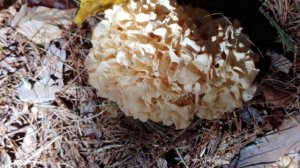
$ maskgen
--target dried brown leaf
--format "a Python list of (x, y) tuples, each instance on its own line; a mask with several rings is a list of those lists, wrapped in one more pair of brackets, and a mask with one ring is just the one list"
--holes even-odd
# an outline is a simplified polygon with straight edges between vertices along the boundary
[[(299, 150), (300, 146), (299, 142), (300, 138), (299, 134), (300, 128), (297, 123), (292, 120), (286, 120), (283, 124), (279, 129), (279, 132), (274, 131), (269, 133), (263, 137), (256, 140), (258, 143), (251, 145), (246, 147), (241, 150), (239, 156), (236, 161), (237, 162), (234, 167), (249, 167), (262, 168), (272, 166), (269, 164), (276, 162), (279, 158), (279, 157), (284, 155), (288, 153), (292, 150)], [(300, 115), (294, 117), (295, 121), (300, 119)]]
[(265, 97), (266, 102), (271, 104), (275, 106), (276, 107), (282, 107), (288, 104), (293, 98), (295, 94), (295, 93), (288, 92), (280, 90), (277, 89), (271, 86), (267, 86), (263, 88), (263, 93)]
[(272, 129), (277, 129), (281, 126), (284, 121), (284, 115), (283, 111), (278, 109), (275, 109), (271, 111), (271, 114), (266, 117), (266, 119), (270, 125), (271, 125)]
[(267, 52), (267, 56), (269, 56), (271, 58), (272, 66), (275, 70), (283, 72), (287, 74), (292, 66), (292, 63), (284, 56), (273, 51), (269, 51)]

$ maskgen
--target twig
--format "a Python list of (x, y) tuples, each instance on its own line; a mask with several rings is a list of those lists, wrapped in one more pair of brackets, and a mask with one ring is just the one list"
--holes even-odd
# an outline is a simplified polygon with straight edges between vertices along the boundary
[(184, 164), (185, 168), (189, 168), (185, 161), (184, 160), (181, 154), (177, 148), (175, 148), (175, 150), (180, 159), (183, 164)]
[(103, 151), (115, 148), (119, 148), (125, 146), (123, 145), (118, 144), (116, 145), (110, 145), (99, 148), (95, 151), (93, 152), (87, 151), (89, 152), (84, 152), (84, 154), (95, 154), (103, 152)]

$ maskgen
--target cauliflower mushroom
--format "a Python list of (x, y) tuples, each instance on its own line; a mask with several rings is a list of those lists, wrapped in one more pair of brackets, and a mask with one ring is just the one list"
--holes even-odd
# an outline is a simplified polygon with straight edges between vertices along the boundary
[(188, 127), (195, 115), (205, 119), (212, 119), (220, 116), (226, 112), (242, 106), (243, 101), (248, 101), (253, 97), (256, 87), (252, 83), (258, 72), (251, 57), (255, 54), (250, 48), (250, 44), (241, 31), (241, 27), (230, 24), (224, 19), (212, 19), (205, 10), (188, 8), (177, 5), (173, 0), (142, 0), (138, 1), (130, 0), (127, 4), (117, 5), (105, 11), (105, 19), (100, 22), (93, 31), (92, 42), (93, 46), (85, 63), (88, 70), (90, 84), (98, 90), (98, 95), (117, 102), (123, 112), (127, 115), (145, 122), (149, 119), (156, 122), (161, 122), (165, 125), (175, 124), (177, 129), (182, 129)]

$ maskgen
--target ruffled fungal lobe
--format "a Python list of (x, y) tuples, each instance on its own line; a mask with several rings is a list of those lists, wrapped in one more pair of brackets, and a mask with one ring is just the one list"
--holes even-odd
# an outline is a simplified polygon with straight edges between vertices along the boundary
[(254, 53), (250, 50), (250, 43), (241, 32), (242, 28), (229, 23), (224, 19), (212, 19), (205, 10), (181, 7), (171, 0), (146, 0), (136, 1), (130, 0), (127, 4), (119, 5), (105, 11), (105, 18), (94, 29), (92, 40), (93, 47), (86, 60), (90, 84), (98, 90), (98, 96), (116, 101), (125, 114), (144, 121), (151, 120), (158, 122), (162, 121), (166, 125), (174, 124), (179, 129), (188, 127), (195, 115), (205, 119), (211, 119), (221, 116), (225, 112), (241, 106), (243, 102), (251, 99), (256, 89), (252, 83), (258, 71), (255, 67), (252, 57)]

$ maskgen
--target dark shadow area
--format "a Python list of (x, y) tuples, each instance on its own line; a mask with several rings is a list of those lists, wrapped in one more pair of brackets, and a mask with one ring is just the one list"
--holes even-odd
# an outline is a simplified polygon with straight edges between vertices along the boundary
[(258, 0), (178, 0), (178, 4), (188, 4), (194, 7), (200, 7), (207, 10), (211, 13), (222, 13), (223, 15), (228, 17), (230, 21), (237, 19), (241, 24), (243, 28), (245, 33), (249, 36), (252, 41), (264, 54), (266, 50), (271, 49), (280, 52), (282, 51), (282, 45), (274, 42), (276, 40), (277, 34), (276, 30), (271, 26), (269, 22), (259, 11), (259, 7), (261, 6), (261, 2)]
[(167, 161), (168, 165), (168, 166), (172, 168), (173, 167), (179, 166), (179, 161), (174, 158), (178, 157), (176, 151), (173, 149), (172, 149), (168, 151), (165, 156), (165, 160)]
[[(232, 22), (236, 19), (238, 20), (243, 28), (243, 32), (248, 35), (251, 40), (255, 46), (252, 47), (255, 52), (258, 53), (258, 48), (261, 52), (265, 56), (267, 50), (273, 50), (279, 53), (283, 53), (283, 46), (279, 43), (275, 42), (278, 36), (275, 28), (271, 26), (269, 22), (265, 16), (258, 11), (262, 3), (258, 0), (177, 0), (178, 3), (195, 7), (199, 7), (205, 9), (212, 14), (221, 13), (225, 16)], [(257, 66), (261, 70), (257, 78), (258, 79), (265, 75), (270, 65), (270, 60), (268, 60), (268, 57), (261, 57), (259, 62), (257, 62)], [(221, 15), (214, 15), (215, 18), (223, 16)]]

